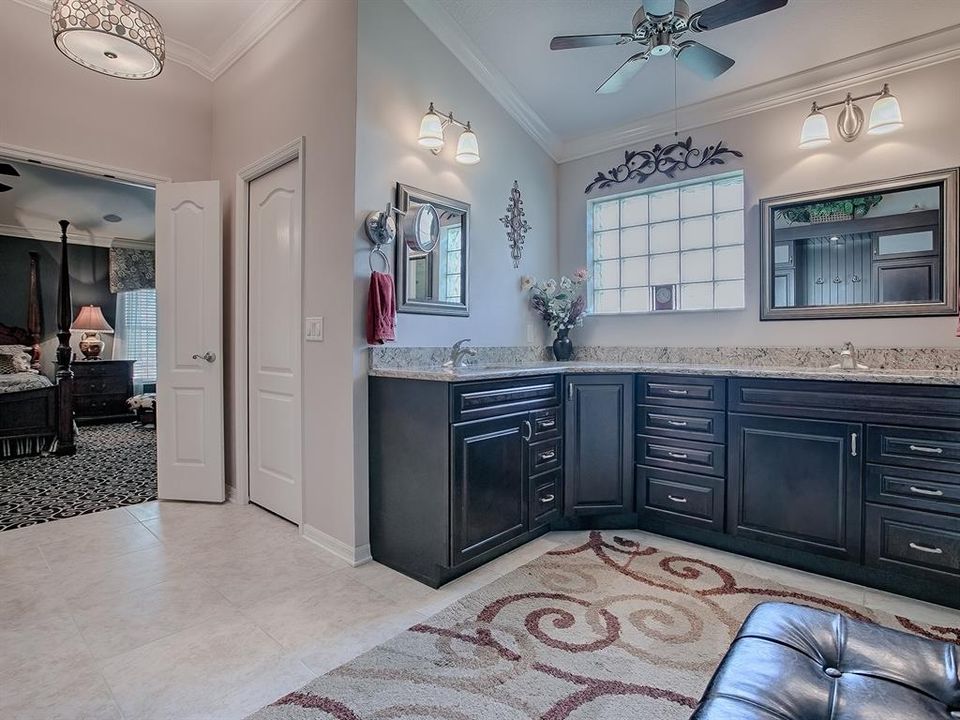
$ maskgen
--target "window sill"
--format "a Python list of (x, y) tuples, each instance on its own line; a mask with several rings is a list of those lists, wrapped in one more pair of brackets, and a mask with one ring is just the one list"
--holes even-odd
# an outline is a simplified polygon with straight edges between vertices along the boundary
[(729, 308), (697, 309), (681, 309), (669, 310), (647, 311), (625, 312), (611, 312), (607, 313), (589, 311), (586, 317), (610, 317), (633, 316), (653, 316), (704, 313), (720, 313), (741, 312), (747, 309), (744, 305), (743, 307)]

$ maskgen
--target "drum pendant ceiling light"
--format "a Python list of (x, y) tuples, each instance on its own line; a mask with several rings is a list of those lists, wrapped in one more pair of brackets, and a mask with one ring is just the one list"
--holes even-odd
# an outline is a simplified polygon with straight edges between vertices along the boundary
[(51, 25), (56, 46), (66, 56), (78, 64), (103, 74), (126, 79), (146, 79), (154, 77), (162, 71), (165, 58), (165, 41), (160, 23), (149, 13), (129, 0), (54, 0), (51, 12)]

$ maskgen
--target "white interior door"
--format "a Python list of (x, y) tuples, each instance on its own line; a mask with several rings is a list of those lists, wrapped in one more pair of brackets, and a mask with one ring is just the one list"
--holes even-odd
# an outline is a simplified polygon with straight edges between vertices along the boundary
[(301, 517), (301, 209), (299, 161), (294, 159), (249, 183), (248, 207), (249, 241), (249, 344), (249, 488), (251, 501), (293, 522), (299, 523)]
[(157, 407), (158, 455), (158, 495), (161, 499), (221, 502), (225, 499), (224, 473), (221, 212), (219, 181), (157, 185), (156, 197), (156, 244), (158, 399)]

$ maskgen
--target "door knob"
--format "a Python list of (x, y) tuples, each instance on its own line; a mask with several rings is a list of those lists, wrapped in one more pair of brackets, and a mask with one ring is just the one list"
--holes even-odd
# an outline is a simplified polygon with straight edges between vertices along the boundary
[(201, 355), (195, 354), (191, 357), (195, 360), (204, 360), (209, 363), (213, 363), (216, 359), (216, 354), (212, 352), (208, 351)]

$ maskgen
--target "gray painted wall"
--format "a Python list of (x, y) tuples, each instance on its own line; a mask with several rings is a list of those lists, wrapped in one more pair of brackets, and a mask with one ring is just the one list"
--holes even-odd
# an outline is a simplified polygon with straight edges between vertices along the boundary
[[(810, 107), (808, 100), (689, 131), (698, 147), (724, 140), (729, 147), (743, 151), (744, 157), (726, 165), (683, 173), (679, 180), (741, 168), (745, 171), (746, 308), (742, 310), (587, 318), (584, 328), (574, 331), (576, 344), (685, 346), (838, 345), (848, 339), (862, 346), (957, 347), (957, 317), (851, 320), (759, 322), (760, 291), (759, 276), (760, 198), (933, 170), (960, 165), (960, 94), (957, 90), (960, 62), (954, 61), (890, 78), (891, 88), (900, 101), (906, 127), (887, 136), (863, 135), (853, 143), (843, 143), (833, 132), (834, 142), (825, 148), (805, 152), (797, 148), (800, 126)], [(586, 262), (586, 200), (630, 189), (626, 185), (585, 196), (584, 189), (599, 169), (605, 171), (622, 161), (624, 148), (561, 164), (559, 187), (559, 262), (565, 268)], [(850, 88), (855, 95), (879, 90), (881, 82)], [(644, 188), (672, 181), (662, 176), (645, 181)], [(827, 111), (830, 122), (835, 122), (836, 112)], [(671, 136), (658, 139), (661, 143), (673, 141)], [(863, 103), (864, 113), (869, 113), (870, 103)], [(651, 148), (656, 140), (641, 144)]]

